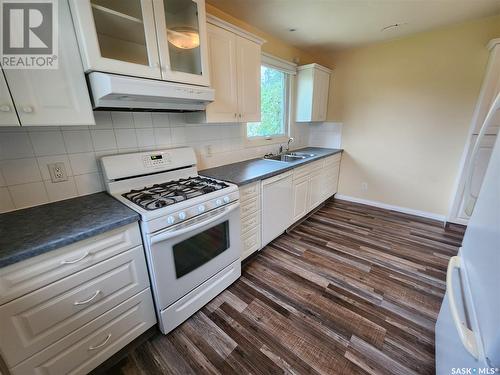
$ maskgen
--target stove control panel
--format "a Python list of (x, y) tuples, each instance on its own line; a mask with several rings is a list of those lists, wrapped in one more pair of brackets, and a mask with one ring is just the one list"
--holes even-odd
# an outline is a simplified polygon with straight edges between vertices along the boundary
[(211, 210), (219, 208), (225, 205), (238, 200), (239, 198), (239, 194), (238, 190), (233, 192), (230, 192), (226, 195), (207, 200), (205, 202), (183, 207), (180, 210), (172, 212), (167, 216), (162, 216), (142, 224), (145, 226), (145, 230), (150, 233), (160, 230), (162, 230), (173, 225), (178, 224), (203, 214)]
[(169, 154), (167, 153), (162, 152), (160, 153), (148, 154), (143, 156), (143, 162), (145, 167), (148, 168), (163, 167), (171, 163), (171, 159)]

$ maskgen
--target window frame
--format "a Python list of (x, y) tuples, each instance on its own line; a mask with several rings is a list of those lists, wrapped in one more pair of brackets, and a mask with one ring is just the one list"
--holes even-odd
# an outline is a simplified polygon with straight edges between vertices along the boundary
[[(248, 146), (257, 146), (277, 144), (286, 142), (289, 139), (291, 124), (290, 120), (291, 116), (292, 90), (292, 83), (293, 73), (277, 68), (274, 64), (270, 64), (262, 61), (261, 66), (277, 70), (285, 74), (285, 89), (284, 128), (284, 134), (279, 134), (267, 136), (260, 136), (248, 137), (248, 123), (243, 127), (245, 143)], [(279, 61), (282, 59), (274, 58), (268, 55), (262, 55), (268, 59), (275, 59)]]

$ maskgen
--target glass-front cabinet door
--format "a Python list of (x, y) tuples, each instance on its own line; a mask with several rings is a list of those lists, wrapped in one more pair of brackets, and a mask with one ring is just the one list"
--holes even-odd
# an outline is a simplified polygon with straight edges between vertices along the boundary
[(161, 79), (161, 73), (153, 9), (153, 0), (70, 0), (70, 3), (84, 64), (86, 71), (99, 71), (143, 77)]
[(209, 86), (208, 54), (207, 47), (205, 5), (204, 0), (153, 0), (160, 59), (161, 63), (161, 72), (163, 80)]

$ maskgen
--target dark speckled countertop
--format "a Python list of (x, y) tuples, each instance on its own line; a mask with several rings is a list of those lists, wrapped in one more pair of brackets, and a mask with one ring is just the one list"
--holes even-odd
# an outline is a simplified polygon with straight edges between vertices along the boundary
[(139, 215), (106, 193), (102, 192), (11, 212), (0, 215), (0, 267), (4, 267), (90, 237), (139, 220)]
[(233, 183), (239, 186), (274, 176), (302, 165), (342, 152), (342, 149), (336, 149), (312, 147), (308, 147), (292, 151), (297, 152), (304, 152), (314, 154), (316, 156), (298, 161), (289, 163), (270, 160), (264, 160), (261, 158), (254, 159), (199, 171), (199, 174), (205, 176)]

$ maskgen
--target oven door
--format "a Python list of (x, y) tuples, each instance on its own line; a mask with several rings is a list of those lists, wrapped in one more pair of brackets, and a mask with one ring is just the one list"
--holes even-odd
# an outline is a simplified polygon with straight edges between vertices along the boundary
[(152, 281), (158, 310), (164, 309), (179, 299), (229, 265), (240, 258), (241, 248), (239, 209), (239, 202), (209, 212), (186, 222), (156, 233), (147, 235), (147, 241), (150, 259), (150, 268), (152, 272)]

